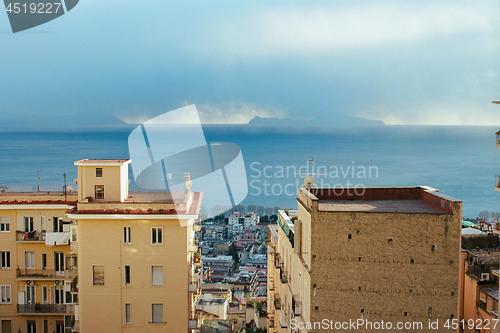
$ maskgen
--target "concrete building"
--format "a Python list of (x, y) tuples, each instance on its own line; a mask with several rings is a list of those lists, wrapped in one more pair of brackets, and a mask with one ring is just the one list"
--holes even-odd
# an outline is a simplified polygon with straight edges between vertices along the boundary
[(79, 322), (80, 332), (166, 332), (186, 332), (197, 327), (194, 308), (195, 296), (199, 291), (201, 267), (195, 256), (197, 249), (194, 233), (197, 227), (194, 223), (200, 209), (201, 193), (191, 192), (177, 193), (175, 205), (170, 192), (128, 192), (128, 165), (131, 160), (81, 160), (74, 163), (78, 168), (78, 204), (67, 213), (68, 218), (78, 221), (74, 240), (78, 250)]
[[(399, 332), (409, 331), (408, 324), (414, 329), (425, 332), (449, 332), (442, 326), (437, 330), (429, 329), (428, 322), (438, 320), (444, 325), (447, 319), (457, 319), (460, 254), (461, 201), (440, 194), (437, 190), (426, 187), (404, 188), (365, 188), (360, 195), (352, 189), (343, 189), (341, 193), (328, 189), (299, 189), (297, 211), (279, 211), (278, 226), (270, 226), (268, 257), (268, 332), (325, 332), (341, 330), (347, 332), (375, 330), (383, 319), (386, 331)], [(360, 326), (334, 327), (360, 319)]]
[(236, 211), (232, 212), (228, 219), (228, 224), (229, 226), (237, 224), (241, 224), (243, 229), (255, 229), (256, 226), (259, 222), (259, 216), (257, 215), (253, 212), (241, 212)]
[(77, 257), (70, 249), (70, 226), (75, 222), (65, 218), (65, 212), (75, 204), (77, 199), (74, 194), (59, 192), (29, 192), (19, 193), (4, 191), (0, 196), (0, 332), (52, 332), (61, 333), (71, 331), (74, 324), (75, 310), (78, 299), (74, 292), (75, 280), (77, 273)]

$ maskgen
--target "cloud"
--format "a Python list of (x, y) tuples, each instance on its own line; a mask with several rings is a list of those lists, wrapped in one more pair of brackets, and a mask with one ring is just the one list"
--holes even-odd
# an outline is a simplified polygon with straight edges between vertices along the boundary
[(281, 118), (285, 116), (285, 111), (274, 107), (266, 107), (258, 105), (254, 105), (244, 102), (225, 102), (218, 104), (196, 104), (199, 113), (201, 122), (205, 124), (247, 124), (255, 116), (263, 117), (265, 118), (276, 117)]
[(308, 3), (308, 8), (272, 7), (239, 19), (219, 22), (216, 31), (222, 44), (222, 48), (235, 56), (269, 56), (282, 53), (309, 54), (320, 52), (363, 49), (384, 46), (418, 43), (437, 38), (448, 38), (462, 34), (492, 32), (499, 24), (499, 18), (492, 6), (481, 2), (467, 3), (452, 3), (409, 4), (405, 3), (385, 3), (342, 6), (312, 6)]

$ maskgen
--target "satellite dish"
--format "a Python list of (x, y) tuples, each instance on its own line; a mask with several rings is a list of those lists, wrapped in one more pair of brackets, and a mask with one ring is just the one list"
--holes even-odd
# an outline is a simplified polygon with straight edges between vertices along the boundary
[(74, 188), (71, 186), (67, 186), (67, 190), (70, 194), (71, 193), (74, 191)]
[(131, 180), (129, 178), (128, 180), (128, 185), (132, 184), (131, 183)]
[(76, 177), (73, 181), (76, 186), (78, 184), (78, 180)]
[(315, 186), (315, 178), (310, 176), (308, 176), (303, 179), (303, 183), (304, 187), (309, 188), (311, 188)]

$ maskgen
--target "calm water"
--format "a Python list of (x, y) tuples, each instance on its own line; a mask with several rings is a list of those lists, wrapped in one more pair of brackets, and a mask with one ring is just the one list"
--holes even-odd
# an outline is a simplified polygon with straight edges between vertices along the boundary
[[(316, 176), (318, 185), (343, 186), (410, 186), (427, 185), (437, 188), (443, 193), (463, 201), (463, 216), (476, 217), (481, 210), (500, 211), (500, 192), (493, 191), (495, 174), (500, 172), (500, 149), (494, 149), (496, 127), (387, 126), (378, 128), (337, 130), (330, 133), (313, 133), (277, 132), (272, 128), (257, 130), (244, 126), (204, 126), (206, 141), (233, 142), (241, 147), (247, 170), (249, 185), (249, 194), (242, 205), (295, 207), (296, 187), (301, 184), (302, 176), (293, 172), (306, 172), (306, 160), (315, 157), (317, 172), (325, 175)], [(37, 185), (37, 170), (40, 170), (41, 185), (63, 186), (63, 173), (67, 174), (68, 184), (72, 185), (77, 171), (72, 161), (85, 158), (128, 158), (127, 138), (131, 130), (97, 130), (86, 132), (63, 133), (59, 132), (22, 132), (0, 133), (0, 185)], [(311, 162), (308, 171), (313, 172)]]

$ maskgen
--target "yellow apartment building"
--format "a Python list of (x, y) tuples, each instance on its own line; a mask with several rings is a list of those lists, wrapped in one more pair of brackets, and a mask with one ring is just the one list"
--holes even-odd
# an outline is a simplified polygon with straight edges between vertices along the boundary
[(83, 160), (74, 162), (78, 169), (78, 194), (49, 192), (22, 193), (0, 192), (0, 333), (7, 333), (134, 332), (192, 332), (199, 327), (195, 311), (195, 303), (201, 287), (202, 265), (194, 233), (201, 226), (197, 219), (203, 194), (188, 189), (182, 193), (154, 192), (128, 192), (128, 160)]
[(78, 203), (66, 216), (78, 222), (73, 241), (78, 253), (78, 330), (83, 333), (106, 332), (188, 332), (198, 327), (195, 315), (195, 299), (200, 290), (201, 266), (195, 255), (197, 248), (194, 232), (200, 225), (195, 223), (201, 204), (202, 194), (188, 190), (174, 195), (168, 192), (128, 192), (128, 165), (131, 160), (82, 160), (74, 162), (78, 169)]
[(76, 199), (75, 194), (49, 192), (18, 193), (12, 192), (1, 192), (0, 198), (0, 331), (6, 333), (15, 332), (52, 332), (60, 333), (70, 332), (74, 322), (75, 306), (78, 300), (73, 288), (77, 274), (77, 259), (75, 254), (71, 253), (69, 243), (71, 221), (65, 217), (65, 212), (74, 206)]
[(444, 332), (457, 331), (445, 327), (446, 323), (451, 324), (453, 319), (457, 320), (460, 255), (461, 202), (441, 194), (437, 190), (427, 187), (410, 187), (406, 188), (312, 189), (299, 188), (297, 211), (279, 211), (278, 225), (270, 226), (268, 257), (268, 332), (407, 332), (412, 330), (426, 332)]
[(498, 293), (499, 285), (498, 281), (499, 273), (498, 269), (500, 256), (498, 248), (468, 251), (462, 250), (460, 265), (460, 292), (459, 321), (460, 323), (459, 332), (478, 332), (483, 333), (498, 332)]

